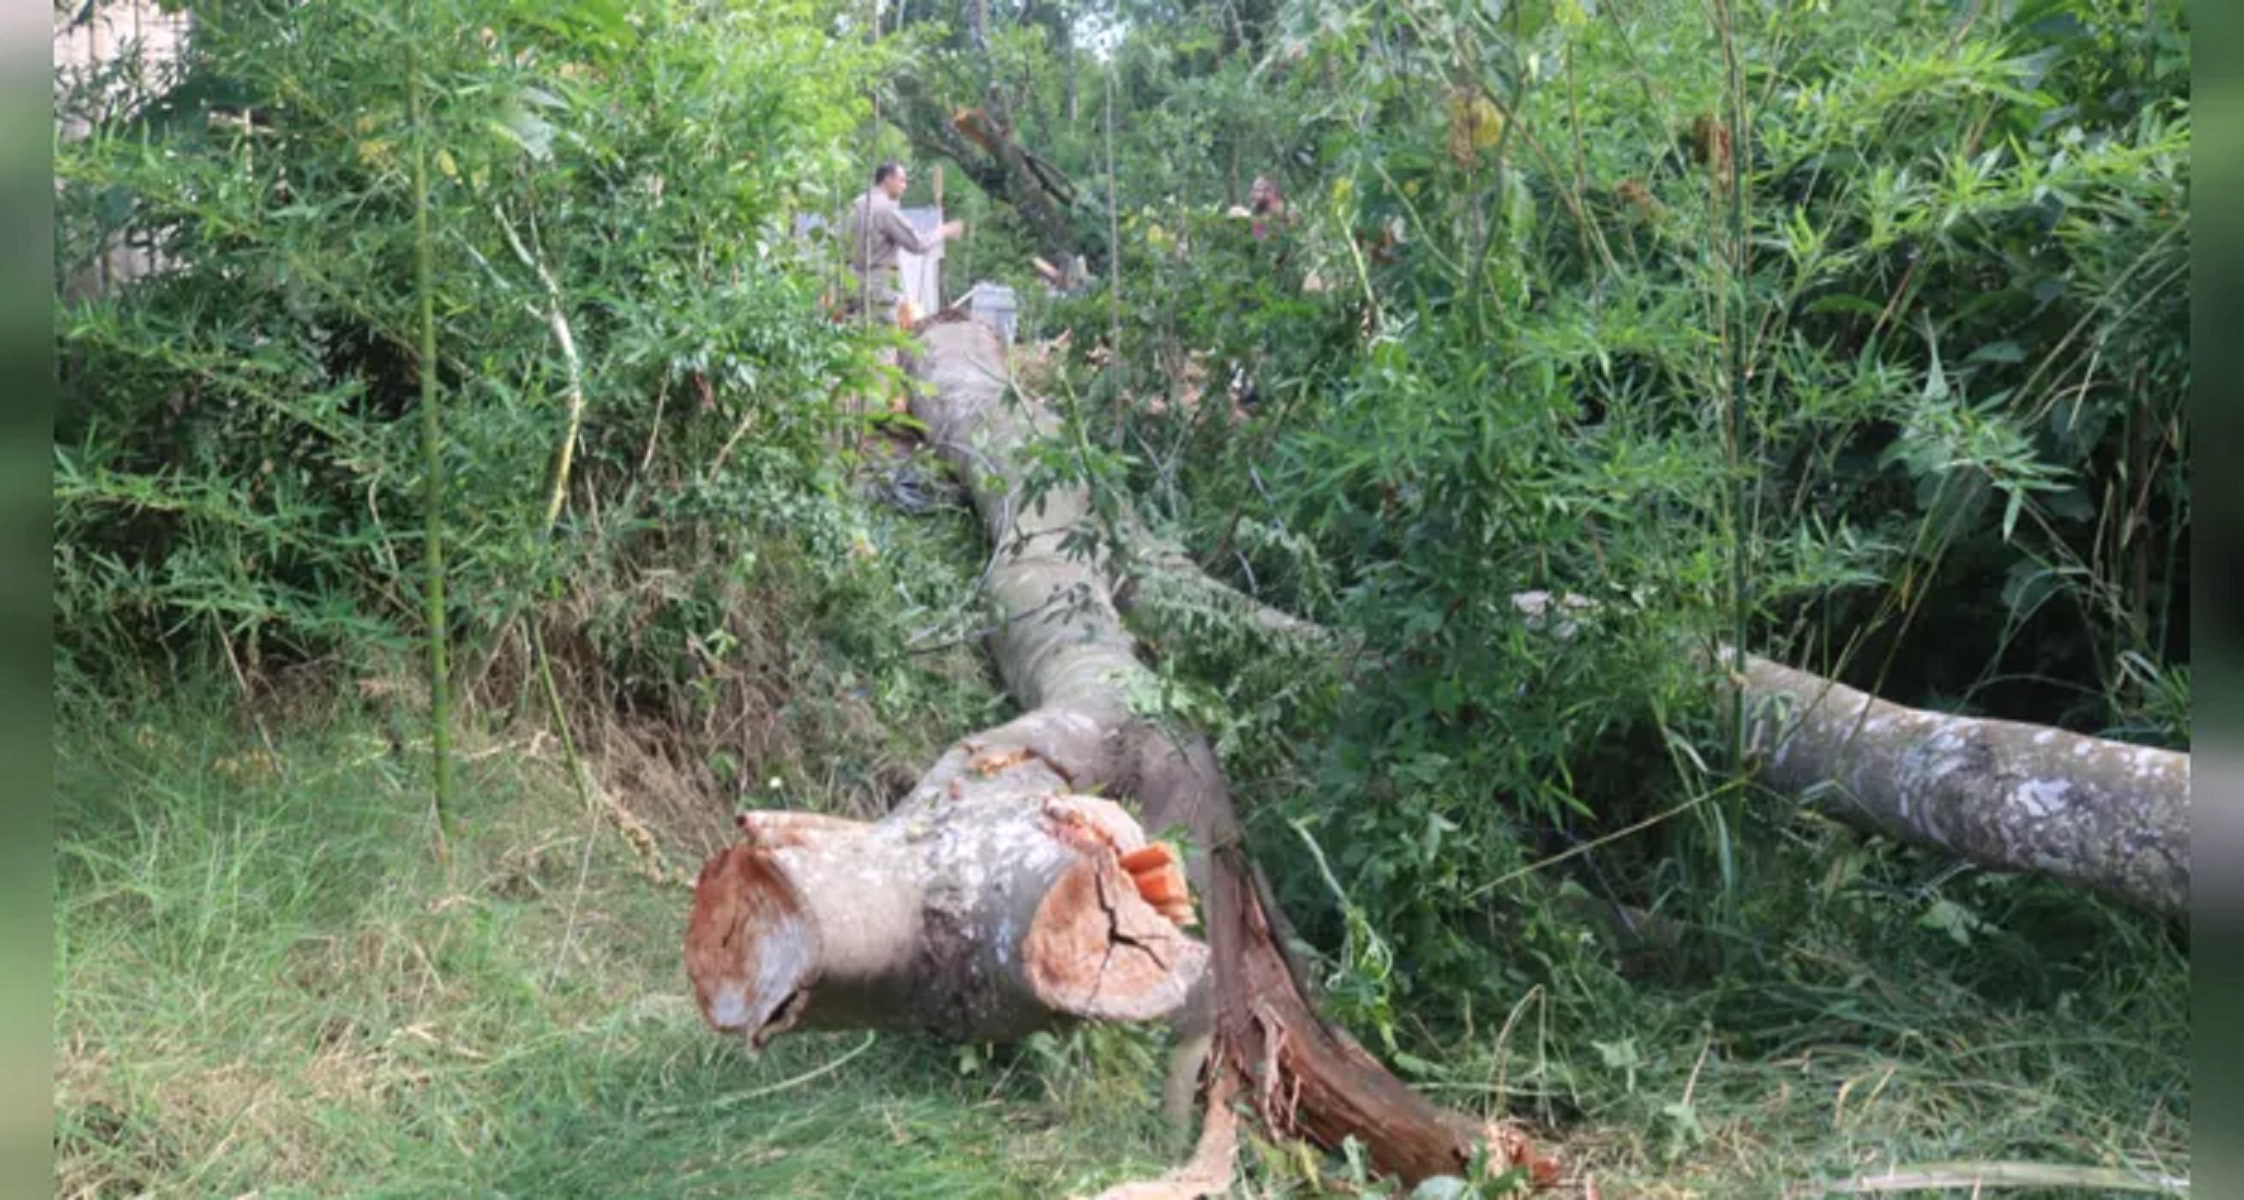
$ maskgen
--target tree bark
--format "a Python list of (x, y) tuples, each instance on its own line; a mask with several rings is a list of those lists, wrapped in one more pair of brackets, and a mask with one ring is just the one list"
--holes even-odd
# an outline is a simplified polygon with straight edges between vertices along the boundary
[[(981, 871), (915, 859), (910, 834), (915, 822), (939, 818), (951, 785), (976, 786), (968, 743), (950, 751), (892, 817), (812, 837), (834, 845), (815, 854), (763, 842), (722, 852), (705, 868), (688, 934), (688, 963), (710, 1023), (760, 1041), (787, 1028), (874, 1023), (884, 1015), (924, 1027), (999, 1033), (1087, 1013), (1010, 966), (1033, 955), (1006, 956), (1006, 919), (929, 917), (931, 894), (938, 913), (1026, 912), (1021, 894), (1085, 869), (1020, 829), (1051, 802), (1096, 793), (1135, 801), (1145, 830), (1185, 829), (1195, 850), (1187, 866), (1203, 899), (1211, 956), (1178, 1015), (1212, 1028), (1211, 1077), (1236, 1090), (1273, 1133), (1302, 1135), (1329, 1149), (1354, 1136), (1377, 1167), (1408, 1182), (1461, 1173), (1484, 1144), (1495, 1166), (1528, 1160), (1541, 1180), (1556, 1174), (1515, 1131), (1435, 1106), (1395, 1078), (1351, 1039), (1317, 1017), (1272, 931), (1278, 917), (1241, 846), (1241, 830), (1218, 764), (1205, 738), (1132, 711), (1128, 698), (1153, 684), (1120, 620), (1102, 556), (1070, 552), (1093, 509), (1082, 488), (1051, 489), (1030, 501), (1022, 491), (1030, 448), (1056, 425), (1044, 407), (1014, 396), (1003, 346), (984, 325), (939, 317), (921, 330), (927, 347), (914, 370), (933, 386), (911, 404), (932, 445), (965, 479), (996, 555), (982, 585), (1003, 615), (988, 648), (1024, 715), (969, 741), (1005, 754), (1014, 783), (975, 794), (990, 809), (968, 822), (1023, 861), (1001, 873), (981, 850), (956, 855)], [(958, 970), (907, 952), (914, 931), (955, 923), (992, 932), (961, 956), (978, 965)], [(1170, 947), (1159, 956), (1171, 966), (1131, 1012), (1159, 1016), (1178, 982), (1190, 983), (1189, 951)], [(1132, 952), (1143, 934), (1135, 926), (1100, 940), (1078, 932), (1080, 960)], [(1110, 875), (1093, 909), (1127, 910)], [(1005, 887), (1014, 900), (975, 896), (975, 886)], [(883, 885), (866, 873), (876, 864), (898, 878)], [(795, 895), (762, 880), (782, 873)], [(844, 956), (826, 946), (871, 947)]]
[(1802, 798), (1836, 819), (1874, 833), (1945, 850), (1996, 870), (2041, 873), (2111, 894), (2159, 914), (2184, 915), (2189, 905), (2189, 755), (2019, 722), (1965, 717), (1903, 707), (1824, 678), (1749, 655), (1745, 678), (1748, 742), (1760, 758), (1762, 782), (1780, 792)]
[[(2187, 914), (2189, 902), (2189, 755), (2021, 722), (1954, 715), (1905, 707), (1824, 677), (1747, 654), (1743, 677), (1735, 675), (1733, 649), (1719, 646), (1704, 659), (1745, 703), (1747, 742), (1763, 785), (1866, 832), (1945, 851), (1984, 867), (2005, 872), (2038, 873), (2109, 894), (2165, 917)], [(1583, 597), (1525, 593), (1512, 600), (1529, 621), (1569, 638), (1597, 607)]]

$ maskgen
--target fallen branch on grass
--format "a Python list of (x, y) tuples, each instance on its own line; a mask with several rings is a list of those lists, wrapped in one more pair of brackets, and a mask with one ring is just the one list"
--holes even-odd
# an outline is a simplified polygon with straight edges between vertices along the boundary
[(2184, 915), (2189, 905), (2189, 755), (2025, 723), (1950, 715), (1892, 704), (1852, 687), (1751, 656), (1742, 683), (1748, 707), (1748, 743), (1761, 762), (1760, 781), (1858, 829), (1942, 849), (1996, 870), (2039, 873), (2102, 891), (2164, 915)]
[[(2189, 754), (2021, 722), (1939, 713), (1896, 704), (1830, 679), (1748, 654), (1743, 675), (1733, 674), (1731, 650), (1696, 651), (1712, 679), (1744, 693), (1748, 740), (1762, 785), (1863, 831), (1945, 851), (1989, 869), (2047, 875), (2170, 917), (2189, 911)], [(1209, 576), (1180, 554), (1147, 558), (1157, 579), (1122, 591), (1134, 603), (1184, 604), (1229, 615), (1270, 636), (1318, 650), (1359, 653), (1355, 639), (1288, 615)], [(1511, 597), (1523, 620), (1555, 637), (1571, 638), (1596, 617), (1596, 604), (1582, 597), (1532, 592)]]

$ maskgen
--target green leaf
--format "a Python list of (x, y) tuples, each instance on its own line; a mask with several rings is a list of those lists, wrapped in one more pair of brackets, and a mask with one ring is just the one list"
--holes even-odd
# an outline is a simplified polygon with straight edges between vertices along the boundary
[(1848, 314), (1872, 318), (1878, 317), (1885, 309), (1882, 305), (1859, 296), (1844, 294), (1833, 294), (1817, 298), (1804, 306), (1807, 313), (1818, 315), (1833, 314)]
[(1660, 1113), (1672, 1124), (1674, 1136), (1686, 1145), (1696, 1145), (1705, 1139), (1705, 1132), (1698, 1118), (1694, 1104), (1678, 1101), (1663, 1105)]
[(2006, 574), (2001, 596), (2005, 608), (2016, 621), (2028, 617), (2059, 590), (2061, 578), (2055, 570), (2033, 561), (2020, 561), (2012, 565)]
[(1959, 946), (1969, 946), (1976, 930), (1982, 927), (1977, 917), (1962, 905), (1944, 898), (1935, 901), (1918, 922), (1922, 927), (1944, 933)]
[(1407, 1073), (1424, 1078), (1437, 1078), (1443, 1073), (1437, 1064), (1405, 1051), (1397, 1051), (1392, 1055), (1395, 1065)]
[(1592, 1045), (1599, 1055), (1602, 1063), (1607, 1069), (1630, 1069), (1644, 1064), (1633, 1038), (1624, 1038), (1613, 1042), (1592, 1041)]
[(489, 127), (524, 151), (532, 160), (542, 163), (550, 161), (552, 142), (556, 131), (554, 126), (524, 109), (510, 106), (501, 116), (490, 121)]
[(1942, 364), (1936, 344), (1931, 344), (1928, 339), (1929, 360), (1922, 399), (1931, 403), (1941, 403), (1951, 398), (1952, 390)]

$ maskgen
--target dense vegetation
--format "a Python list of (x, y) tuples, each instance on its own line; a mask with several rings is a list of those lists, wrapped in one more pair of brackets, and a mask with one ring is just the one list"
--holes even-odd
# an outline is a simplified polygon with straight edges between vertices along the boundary
[[(175, 72), (147, 80), (119, 67), (60, 80), (56, 584), (65, 730), (58, 963), (62, 1180), (72, 1192), (258, 1185), (619, 1193), (669, 1178), (618, 1122), (553, 1131), (537, 1113), (594, 1107), (653, 1115), (755, 1086), (673, 1006), (675, 884), (747, 796), (878, 812), (941, 744), (1004, 706), (975, 655), (977, 536), (934, 471), (884, 435), (890, 334), (828, 319), (834, 268), (797, 219), (836, 210), (882, 157), (958, 156), (944, 203), (974, 226), (948, 276), (1014, 283), (1067, 432), (1044, 467), (1134, 511), (1238, 589), (1349, 635), (1359, 658), (1272, 640), (1220, 613), (1170, 608), (1145, 629), (1169, 688), (1145, 700), (1211, 731), (1334, 1015), (1444, 1101), (1530, 1113), (1643, 1194), (1764, 1194), (1779, 1180), (1907, 1159), (2029, 1159), (2187, 1173), (2187, 947), (2180, 932), (2100, 900), (1863, 839), (1753, 790), (1692, 646), (1724, 638), (1912, 704), (2188, 747), (2188, 29), (2180, 4), (2071, 0), (1846, 5), (1274, 0), (989, 3), (344, 0), (190, 5), (197, 31)], [(882, 1088), (943, 1151), (895, 1155), (880, 1195), (942, 1190), (944, 1169), (1045, 1195), (1158, 1157), (1139, 1107), (1152, 1036), (1102, 1030), (1017, 1053), (908, 1044), (801, 1083), (816, 1054), (756, 1070), (805, 1098), (800, 1122), (870, 1144), (891, 1134), (846, 1117)], [(1024, 194), (945, 130), (975, 105), (1070, 180), (1073, 204)], [(714, 1186), (742, 1186), (802, 1143), (697, 1133), (675, 1147)], [(1596, 600), (1582, 635), (1528, 638), (1510, 598), (1535, 589)], [(1012, 1129), (1129, 1111), (1134, 1141), (1055, 1147)], [(1258, 174), (1279, 183), (1291, 213), (1262, 232), (1225, 213)], [(128, 241), (155, 267), (120, 287), (86, 287), (90, 263)], [(1092, 278), (1055, 296), (1028, 267), (1081, 253)], [(1283, 1192), (1312, 1167), (1273, 1149), (1250, 1186)], [(932, 1112), (951, 1088), (993, 1100), (987, 1124)], [(1032, 1165), (1002, 1174), (978, 1146), (1002, 1140)], [(434, 787), (447, 857), (426, 862)], [(1137, 553), (1117, 520), (1090, 535)]]

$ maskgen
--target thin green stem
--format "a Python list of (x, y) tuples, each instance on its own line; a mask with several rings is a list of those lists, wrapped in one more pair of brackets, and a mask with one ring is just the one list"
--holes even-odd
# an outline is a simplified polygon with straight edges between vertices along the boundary
[(1114, 148), (1114, 67), (1110, 64), (1105, 77), (1105, 151), (1109, 217), (1109, 299), (1111, 334), (1111, 361), (1119, 366), (1123, 363), (1122, 352), (1122, 318), (1121, 295), (1122, 269), (1118, 229), (1118, 196), (1116, 180)]
[[(581, 435), (585, 403), (582, 365), (559, 285), (545, 264), (543, 253), (526, 246), (501, 207), (492, 205), (492, 212), (506, 241), (520, 262), (536, 275), (547, 306), (541, 311), (535, 305), (529, 306), (531, 313), (545, 320), (563, 359), (567, 385), (564, 430), (553, 456), (548, 483), (548, 493), (541, 526), (543, 534), (550, 535), (565, 504), (576, 445)], [(533, 218), (531, 232), (533, 242), (538, 238)]]
[[(1724, 448), (1731, 484), (1727, 499), (1731, 568), (1730, 584), (1732, 679), (1743, 680), (1747, 670), (1747, 647), (1753, 606), (1750, 561), (1755, 530), (1749, 511), (1753, 490), (1749, 474), (1747, 399), (1751, 329), (1750, 267), (1743, 165), (1747, 152), (1744, 132), (1749, 117), (1729, 0), (1713, 0), (1712, 12), (1725, 66), (1724, 101), (1717, 109), (1717, 128), (1709, 138), (1707, 165), (1714, 201), (1728, 203), (1730, 244), (1710, 252), (1724, 259), (1715, 314), (1722, 333), (1723, 372), (1729, 400), (1724, 417)], [(1704, 810), (1714, 840), (1720, 883), (1718, 908), (1735, 919), (1742, 878), (1736, 856), (1737, 841), (1744, 826), (1743, 788), (1726, 803)], [(1746, 688), (1731, 687), (1728, 755), (1732, 783), (1743, 783), (1749, 772)], [(1719, 153), (1727, 131), (1729, 153), (1725, 164)]]
[[(416, 278), (419, 314), (422, 431), (425, 478), (425, 617), (428, 637), (435, 809), (438, 822), (440, 852), (446, 852), (457, 827), (453, 802), (447, 622), (445, 612), (445, 567), (442, 523), (445, 488), (433, 294), (433, 241), (429, 225), (430, 200), (422, 85), (416, 42), (408, 36), (406, 71), (412, 144)], [(409, 8), (407, 23), (412, 28), (414, 11)]]

